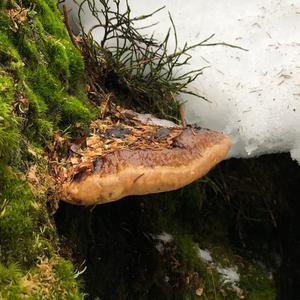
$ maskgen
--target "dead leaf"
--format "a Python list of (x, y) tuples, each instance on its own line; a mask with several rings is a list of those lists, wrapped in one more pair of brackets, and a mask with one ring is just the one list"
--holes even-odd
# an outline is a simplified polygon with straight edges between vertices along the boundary
[(203, 295), (203, 291), (204, 291), (202, 287), (200, 287), (195, 291), (197, 292), (195, 292), (197, 296), (201, 297)]
[(26, 175), (29, 182), (29, 183), (33, 184), (33, 185), (38, 183), (39, 181), (36, 175), (37, 168), (36, 165), (34, 165), (30, 167), (29, 170), (28, 170)]

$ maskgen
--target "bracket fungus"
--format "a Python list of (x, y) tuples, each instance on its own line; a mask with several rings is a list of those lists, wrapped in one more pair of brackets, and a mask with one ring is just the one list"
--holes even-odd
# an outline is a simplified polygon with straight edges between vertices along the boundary
[(141, 195), (164, 192), (178, 189), (203, 176), (220, 161), (224, 159), (230, 148), (230, 139), (221, 133), (204, 129), (193, 128), (167, 127), (156, 125), (143, 124), (139, 118), (135, 117), (128, 118), (123, 116), (116, 122), (115, 118), (110, 118), (93, 122), (91, 126), (92, 134), (83, 141), (69, 145), (69, 155), (60, 161), (59, 166), (56, 170), (57, 186), (59, 186), (59, 198), (70, 203), (80, 205), (95, 205), (115, 201), (130, 195)]

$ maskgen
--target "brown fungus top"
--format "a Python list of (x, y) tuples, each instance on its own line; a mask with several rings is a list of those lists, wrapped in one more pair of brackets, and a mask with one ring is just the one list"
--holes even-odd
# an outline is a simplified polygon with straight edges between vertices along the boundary
[(150, 125), (143, 123), (133, 114), (123, 112), (111, 116), (103, 120), (94, 121), (91, 125), (91, 134), (86, 137), (70, 142), (57, 135), (53, 144), (50, 148), (49, 155), (52, 172), (56, 180), (60, 197), (64, 200), (76, 204), (91, 205), (109, 202), (117, 200), (128, 195), (139, 195), (172, 190), (179, 188), (206, 174), (214, 165), (224, 158), (230, 147), (229, 139), (220, 133), (203, 129), (191, 128), (184, 129), (176, 126), (172, 127), (164, 127), (157, 125)]

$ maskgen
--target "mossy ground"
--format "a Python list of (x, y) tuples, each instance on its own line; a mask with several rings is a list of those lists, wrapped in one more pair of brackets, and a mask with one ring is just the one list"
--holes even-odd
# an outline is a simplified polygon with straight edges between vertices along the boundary
[[(90, 121), (94, 113), (93, 109), (88, 103), (85, 93), (84, 62), (78, 49), (71, 43), (54, 1), (24, 1), (21, 7), (14, 1), (8, 1), (5, 6), (0, 9), (0, 62), (1, 102), (0, 153), (2, 159), (9, 158), (10, 153), (14, 152), (19, 141), (18, 135), (24, 135), (29, 141), (43, 145), (52, 137), (53, 131), (58, 129), (62, 130), (67, 129), (72, 132), (79, 124), (83, 127)], [(24, 102), (18, 103), (21, 97)], [(22, 110), (18, 104), (24, 105)], [(10, 147), (6, 145), (14, 145), (15, 147)]]
[(44, 199), (34, 195), (27, 182), (18, 173), (2, 163), (0, 165), (0, 184), (1, 188), (0, 193), (1, 204), (0, 209), (0, 299), (21, 299), (29, 296), (33, 299), (56, 299), (60, 298), (81, 299), (82, 297), (79, 291), (79, 286), (75, 279), (75, 272), (72, 263), (65, 260), (57, 255), (57, 248), (56, 231), (49, 218)]
[(31, 299), (81, 299), (83, 296), (75, 279), (76, 275), (73, 265), (59, 256), (56, 230), (49, 217), (46, 205), (47, 197), (46, 192), (47, 186), (46, 182), (41, 183), (41, 187), (35, 191), (24, 174), (33, 167), (39, 170), (38, 178), (46, 176), (47, 168), (42, 156), (43, 148), (57, 130), (64, 131), (73, 134), (84, 131), (95, 113), (95, 109), (88, 103), (85, 91), (85, 77), (84, 62), (80, 53), (70, 40), (54, 0), (13, 1), (0, 1), (0, 299), (21, 299), (27, 297)]

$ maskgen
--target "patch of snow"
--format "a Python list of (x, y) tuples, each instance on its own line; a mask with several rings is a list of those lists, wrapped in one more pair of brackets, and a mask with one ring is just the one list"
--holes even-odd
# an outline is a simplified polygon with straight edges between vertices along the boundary
[(210, 252), (206, 249), (204, 250), (198, 247), (197, 252), (199, 258), (204, 262), (208, 264), (213, 262), (213, 259)]
[(239, 274), (237, 273), (237, 269), (232, 267), (228, 268), (224, 268), (219, 266), (216, 268), (218, 272), (221, 276), (222, 277), (222, 281), (226, 284), (228, 283), (232, 284), (237, 283), (239, 282), (240, 278)]
[(231, 267), (225, 268), (218, 266), (217, 265), (216, 269), (219, 274), (220, 274), (221, 278), (223, 284), (229, 284), (236, 293), (240, 295), (242, 294), (242, 290), (240, 289), (238, 285), (240, 280), (240, 277), (237, 271), (237, 268)]
[[(179, 45), (184, 45), (187, 41), (190, 45), (205, 39), (212, 34), (216, 34), (211, 42), (225, 42), (240, 46), (250, 51), (246, 51), (222, 46), (210, 47), (201, 47), (193, 50), (190, 66), (185, 66), (183, 71), (209, 66), (205, 71), (203, 75), (190, 85), (190, 89), (204, 96), (212, 102), (206, 102), (189, 95), (181, 95), (181, 99), (186, 102), (185, 107), (188, 123), (196, 123), (200, 126), (224, 132), (230, 136), (233, 144), (232, 149), (228, 157), (248, 157), (277, 152), (290, 152), (292, 157), (300, 162), (300, 93), (300, 14), (300, 1), (285, 0), (287, 1), (271, 0), (267, 1), (257, 0), (250, 1), (244, 0), (222, 1), (191, 0), (182, 5), (182, 0), (160, 0), (143, 2), (139, 0), (129, 0), (133, 15), (144, 15), (155, 10), (160, 7), (166, 6), (165, 10), (159, 12), (150, 20), (139, 23), (139, 27), (152, 23), (159, 22), (158, 26), (145, 29), (143, 33), (153, 34), (162, 41), (170, 26), (168, 15), (169, 10), (176, 25)], [(94, 25), (95, 21), (87, 12), (84, 18), (86, 30)], [(101, 39), (102, 31), (94, 31), (95, 39)], [(170, 39), (169, 50), (173, 51), (175, 42)]]
[(241, 288), (239, 288), (239, 286), (240, 276), (237, 270), (237, 267), (223, 267), (220, 265), (216, 263), (214, 263), (212, 256), (209, 250), (206, 249), (204, 250), (198, 247), (197, 252), (198, 256), (204, 263), (208, 264), (212, 267), (220, 274), (221, 280), (221, 284), (227, 285), (228, 284), (231, 288), (234, 292), (235, 291), (238, 296), (242, 296), (243, 292)]
[(164, 232), (161, 232), (163, 233), (157, 235), (151, 234), (150, 235), (156, 242), (155, 247), (160, 254), (163, 254), (166, 243), (167, 244), (171, 243), (173, 240), (174, 239), (172, 235), (168, 233)]
[(156, 118), (156, 117), (150, 114), (143, 114), (131, 111), (132, 110), (127, 110), (126, 113), (131, 114), (129, 115), (133, 116), (138, 119), (141, 123), (149, 125), (160, 126), (170, 128), (179, 127), (179, 126), (171, 121), (163, 119)]
[(163, 254), (164, 250), (164, 245), (160, 242), (158, 242), (155, 246), (155, 247), (160, 254)]
[(155, 239), (161, 241), (166, 244), (172, 242), (173, 240), (173, 236), (171, 234), (164, 232), (163, 232), (160, 234), (155, 236)]

